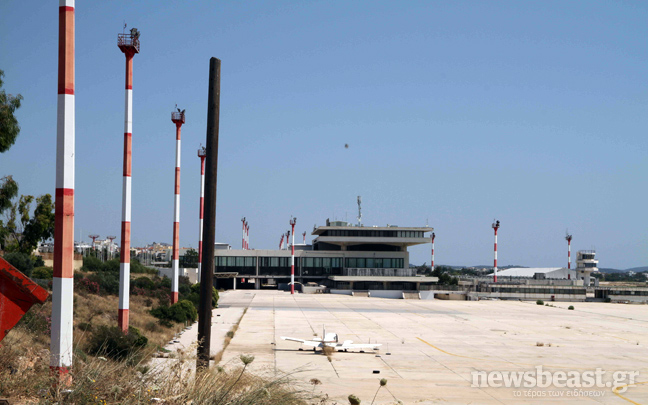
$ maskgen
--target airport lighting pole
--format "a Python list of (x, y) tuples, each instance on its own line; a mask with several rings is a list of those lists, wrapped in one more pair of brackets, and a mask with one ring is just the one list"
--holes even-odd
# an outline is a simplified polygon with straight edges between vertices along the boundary
[(434, 269), (434, 247), (435, 237), (435, 233), (433, 232), (431, 236), (431, 241), (432, 245), (431, 250), (431, 270), (433, 273)]
[(572, 235), (571, 235), (567, 233), (566, 237), (564, 238), (567, 240), (568, 244), (568, 269), (570, 269), (571, 263), (571, 245)]
[(291, 218), (290, 223), (290, 224), (292, 228), (292, 242), (291, 263), (291, 294), (295, 295), (294, 294), (294, 234), (295, 234), (294, 230), (296, 222), (296, 218)]
[(131, 228), (132, 154), (132, 112), (133, 90), (133, 58), (140, 50), (139, 31), (135, 27), (128, 33), (118, 34), (118, 46), (125, 55), (126, 60), (125, 73), (125, 110), (124, 133), (123, 174), (122, 207), (121, 238), (120, 263), (120, 282), (118, 316), (118, 325), (123, 332), (128, 333), (129, 319), (130, 266)]
[(496, 284), (497, 280), (497, 269), (498, 271), (497, 262), (497, 233), (500, 226), (500, 222), (501, 221), (497, 220), (492, 224), (492, 228), (494, 229), (494, 281)]
[[(73, 316), (74, 294), (74, 205), (75, 183), (75, 5), (74, 0), (60, 0), (58, 11), (59, 28), (58, 51), (57, 130), (55, 199), (55, 219), (51, 324), (50, 357), (50, 369), (60, 382), (72, 366), (73, 354)], [(3, 307), (0, 314), (4, 312)]]

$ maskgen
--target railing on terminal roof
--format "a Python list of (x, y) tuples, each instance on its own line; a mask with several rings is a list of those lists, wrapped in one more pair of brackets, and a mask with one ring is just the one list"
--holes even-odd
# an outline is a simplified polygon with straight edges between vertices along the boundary
[(118, 45), (120, 48), (123, 47), (133, 47), (139, 54), (140, 48), (140, 42), (138, 37), (136, 37), (129, 33), (120, 33), (122, 34), (118, 34)]
[(342, 276), (376, 276), (409, 277), (416, 276), (417, 272), (415, 268), (409, 268), (405, 269), (401, 268), (344, 268), (342, 272)]
[(450, 285), (428, 284), (421, 284), (420, 286), (420, 290), (423, 291), (433, 291), (437, 290), (454, 291), (464, 291), (468, 290), (471, 286)]

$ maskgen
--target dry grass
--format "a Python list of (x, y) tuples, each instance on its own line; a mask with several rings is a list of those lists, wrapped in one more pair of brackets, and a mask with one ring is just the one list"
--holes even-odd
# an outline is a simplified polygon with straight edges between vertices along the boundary
[[(75, 295), (75, 312), (74, 316), (75, 324), (75, 342), (84, 348), (89, 333), (83, 331), (78, 329), (79, 324), (84, 323), (91, 323), (94, 330), (103, 325), (113, 326), (117, 324), (118, 316), (118, 302), (116, 296), (80, 295)], [(130, 316), (129, 322), (130, 326), (137, 328), (148, 338), (151, 345), (162, 347), (166, 345), (173, 335), (178, 333), (184, 327), (181, 325), (174, 325), (171, 329), (160, 325), (158, 319), (152, 316), (149, 312), (150, 308), (145, 304), (148, 297), (136, 296), (130, 296)]]
[[(149, 314), (145, 296), (130, 296), (130, 324), (141, 331), (149, 340), (148, 348), (121, 362), (85, 354), (85, 350), (93, 331), (103, 325), (116, 326), (118, 297), (75, 294), (74, 317), (74, 360), (70, 373), (71, 385), (57, 384), (49, 368), (49, 317), (51, 313), (51, 302), (31, 308), (28, 320), (15, 327), (0, 344), (0, 397), (8, 397), (16, 404), (38, 403), (111, 404), (141, 404), (155, 402), (167, 404), (291, 404), (324, 403), (311, 395), (287, 374), (259, 376), (245, 372), (245, 364), (229, 366), (227, 371), (220, 367), (196, 374), (191, 366), (195, 363), (195, 346), (174, 354), (173, 358), (154, 366), (148, 361), (156, 349), (165, 345), (175, 333), (182, 329), (182, 324), (172, 328), (161, 327), (156, 318)], [(237, 324), (231, 328), (232, 336), (238, 328)]]
[[(241, 358), (240, 365), (228, 371), (221, 368), (209, 370), (196, 374), (190, 366), (195, 363), (195, 347), (179, 353), (173, 361), (160, 364), (152, 369), (143, 362), (130, 365), (130, 361), (119, 362), (99, 357), (75, 355), (71, 372), (72, 382), (69, 386), (60, 384), (57, 389), (51, 389), (55, 382), (49, 370), (49, 352), (43, 356), (37, 353), (19, 353), (13, 343), (0, 348), (0, 364), (7, 365), (0, 372), (0, 396), (9, 397), (17, 404), (27, 403), (122, 404), (141, 404), (156, 401), (166, 404), (292, 404), (307, 404), (313, 400), (323, 403), (304, 389), (287, 374), (265, 378), (244, 372), (246, 367), (254, 358)], [(14, 334), (14, 338), (30, 338), (21, 332)]]

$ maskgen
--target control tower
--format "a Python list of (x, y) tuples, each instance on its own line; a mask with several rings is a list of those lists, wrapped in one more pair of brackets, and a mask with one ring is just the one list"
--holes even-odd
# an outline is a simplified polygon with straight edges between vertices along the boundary
[(598, 272), (598, 260), (595, 259), (595, 250), (582, 250), (577, 252), (576, 269), (577, 278), (584, 280), (584, 286), (590, 286), (590, 278), (592, 272)]

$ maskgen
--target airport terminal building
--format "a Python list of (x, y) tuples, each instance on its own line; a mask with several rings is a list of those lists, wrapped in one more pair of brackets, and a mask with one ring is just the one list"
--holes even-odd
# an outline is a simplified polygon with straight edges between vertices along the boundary
[[(431, 243), (431, 237), (425, 236), (434, 230), (430, 227), (402, 227), (391, 225), (380, 227), (355, 226), (343, 221), (327, 221), (326, 225), (314, 228), (311, 234), (315, 237), (310, 245), (295, 245), (295, 281), (303, 284), (312, 282), (335, 289), (362, 290), (419, 290), (421, 285), (436, 282), (436, 277), (416, 276), (416, 269), (409, 269), (409, 254), (407, 250), (408, 246)], [(274, 288), (290, 282), (291, 270), (291, 249), (280, 250), (216, 250), (215, 255), (215, 276), (217, 288)]]

